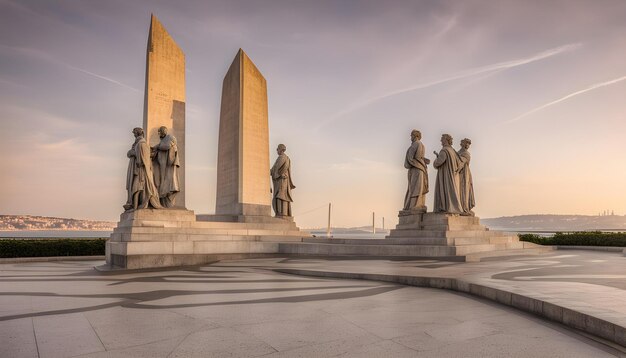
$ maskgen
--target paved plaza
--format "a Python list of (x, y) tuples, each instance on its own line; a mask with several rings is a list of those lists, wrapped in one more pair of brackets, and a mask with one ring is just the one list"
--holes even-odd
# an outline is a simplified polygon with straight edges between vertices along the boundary
[[(283, 268), (333, 271), (428, 272), (440, 274), (456, 271), (479, 278), (490, 267), (503, 271), (488, 279), (525, 287), (551, 287), (556, 292), (562, 286), (571, 289), (585, 287), (576, 298), (588, 301), (596, 288), (600, 293), (625, 289), (626, 275), (615, 272), (614, 264), (624, 262), (617, 254), (560, 251), (548, 256), (470, 264), (418, 261), (372, 261), (281, 258), (229, 261), (191, 268), (107, 275), (92, 270), (100, 261), (31, 262), (0, 265), (0, 344), (2, 357), (229, 357), (258, 356), (313, 357), (391, 357), (586, 357), (621, 356), (620, 350), (600, 343), (563, 326), (494, 302), (447, 290), (413, 287), (383, 282), (297, 276), (272, 271)], [(597, 265), (597, 273), (584, 268), (590, 264)], [(614, 309), (623, 311), (623, 306), (616, 303)], [(598, 297), (609, 308), (608, 300)]]

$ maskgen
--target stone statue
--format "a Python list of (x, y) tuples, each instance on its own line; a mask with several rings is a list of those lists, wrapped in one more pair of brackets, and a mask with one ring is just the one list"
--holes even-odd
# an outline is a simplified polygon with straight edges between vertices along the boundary
[(421, 132), (414, 129), (411, 133), (411, 139), (412, 143), (406, 153), (404, 166), (408, 171), (408, 187), (405, 197), (404, 210), (414, 210), (426, 212), (425, 197), (429, 190), (427, 166), (431, 161), (424, 157), (425, 153), (425, 147), (421, 141)]
[(135, 137), (135, 141), (130, 149), (127, 153), (127, 157), (130, 159), (127, 174), (127, 179), (126, 188), (128, 192), (128, 196), (127, 203), (123, 206), (126, 211), (151, 207), (157, 209), (162, 208), (159, 201), (158, 194), (153, 178), (152, 161), (150, 155), (150, 149), (144, 137), (144, 132), (142, 128), (134, 128), (132, 131)]
[(466, 138), (461, 141), (461, 148), (458, 152), (461, 162), (459, 169), (460, 195), (461, 204), (464, 212), (468, 215), (474, 216), (472, 209), (475, 205), (474, 193), (472, 176), (470, 168), (470, 164), (471, 156), (468, 150), (471, 144), (471, 139)]
[(270, 173), (273, 183), (273, 196), (272, 205), (276, 217), (292, 217), (291, 206), (292, 199), (291, 194), (291, 190), (296, 188), (292, 181), (290, 168), (291, 166), (290, 158), (285, 153), (287, 147), (283, 144), (279, 144), (277, 148), (278, 157), (270, 171)]
[(155, 183), (157, 187), (161, 205), (166, 208), (173, 207), (175, 203), (175, 196), (180, 190), (178, 170), (180, 166), (176, 137), (168, 133), (168, 129), (162, 125), (158, 131), (160, 142), (152, 148), (152, 155), (154, 163), (154, 173)]
[(437, 169), (437, 173), (434, 204), (434, 212), (441, 212), (455, 214), (464, 214), (460, 199), (459, 170), (461, 163), (458, 153), (452, 148), (452, 137), (448, 134), (443, 134), (441, 138), (442, 150), (438, 153), (434, 152), (437, 157), (432, 165)]

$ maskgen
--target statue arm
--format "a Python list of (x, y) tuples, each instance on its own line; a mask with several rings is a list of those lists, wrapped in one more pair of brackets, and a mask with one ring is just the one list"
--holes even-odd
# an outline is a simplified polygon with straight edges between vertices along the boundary
[(447, 156), (445, 150), (442, 149), (438, 154), (433, 164), (434, 167), (437, 168), (441, 166), (446, 162)]

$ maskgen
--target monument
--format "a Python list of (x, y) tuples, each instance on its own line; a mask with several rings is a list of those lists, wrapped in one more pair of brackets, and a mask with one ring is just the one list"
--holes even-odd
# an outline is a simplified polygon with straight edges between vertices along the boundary
[[(151, 20), (147, 45), (143, 128), (146, 134), (146, 140), (152, 147), (161, 141), (159, 129), (165, 126), (171, 136), (175, 136), (179, 166), (177, 170), (178, 174), (179, 190), (175, 196), (175, 202), (173, 206), (179, 208), (185, 208), (185, 55), (155, 15), (151, 15)], [(171, 199), (171, 195), (166, 197)]]
[(247, 216), (267, 216), (271, 215), (270, 180), (268, 175), (269, 161), (269, 136), (266, 80), (243, 50), (239, 49), (223, 81), (220, 116), (217, 175), (216, 215)]
[(411, 243), (428, 256), (455, 258), (461, 257), (467, 261), (477, 261), (484, 257), (545, 252), (545, 248), (526, 242), (520, 242), (518, 236), (496, 231), (492, 231), (481, 225), (479, 220), (471, 210), (474, 206), (474, 196), (472, 178), (469, 169), (469, 139), (464, 139), (460, 153), (452, 148), (453, 138), (448, 134), (442, 134), (441, 139), (442, 149), (438, 152), (433, 152), (435, 156), (433, 166), (437, 171), (433, 212), (413, 213), (409, 215), (400, 210), (399, 223), (387, 236), (387, 240)]
[(474, 196), (472, 179), (469, 169), (469, 140), (463, 140), (463, 150), (458, 153), (452, 148), (452, 136), (445, 134), (441, 136), (442, 149), (436, 155), (433, 166), (437, 171), (434, 206), (433, 212), (427, 212), (424, 197), (427, 191), (427, 167), (429, 160), (424, 157), (424, 149), (419, 131), (413, 130), (411, 134), (412, 143), (405, 156), (405, 166), (408, 170), (408, 187), (403, 209), (398, 212), (399, 223), (385, 239), (326, 239), (304, 238), (302, 243), (280, 243), (279, 252), (286, 254), (336, 256), (381, 257), (389, 257), (415, 259), (433, 259), (457, 261), (478, 261), (487, 257), (538, 254), (548, 252), (551, 248), (526, 242), (520, 242), (517, 235), (490, 230), (480, 224), (480, 218), (473, 216)]
[[(135, 129), (136, 140), (128, 154), (130, 160), (127, 184), (128, 199), (118, 224), (106, 244), (106, 265), (96, 267), (100, 270), (135, 269), (202, 264), (228, 258), (263, 257), (277, 255), (280, 242), (299, 241), (311, 234), (300, 231), (291, 218), (287, 220), (271, 216), (270, 170), (269, 159), (269, 135), (266, 82), (260, 72), (244, 52), (240, 49), (224, 79), (218, 151), (218, 178), (216, 214), (196, 216), (193, 211), (185, 209), (184, 166), (185, 116), (184, 55), (156, 17), (152, 16), (148, 41), (146, 69), (146, 91), (144, 99), (144, 128)], [(146, 140), (141, 136), (144, 130), (147, 135)]]

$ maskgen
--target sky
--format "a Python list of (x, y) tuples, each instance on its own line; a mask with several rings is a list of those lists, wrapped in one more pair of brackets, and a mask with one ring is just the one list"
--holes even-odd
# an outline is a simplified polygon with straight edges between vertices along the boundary
[[(477, 216), (492, 217), (525, 214), (594, 214), (607, 209), (626, 214), (626, 2), (621, 0), (483, 1), (476, 0), (440, 1), (148, 1), (96, 0), (70, 1), (0, 0), (0, 126), (3, 154), (0, 158), (0, 213), (54, 216), (117, 221), (125, 200), (126, 153), (133, 141), (131, 128), (142, 125), (146, 45), (151, 12), (156, 15), (186, 54), (187, 207), (197, 213), (214, 213), (219, 112), (222, 79), (239, 48), (243, 48), (268, 81), (271, 162), (275, 161), (275, 145), (283, 142), (292, 161), (292, 176), (295, 184), (293, 210), (297, 224), (302, 228), (325, 227), (329, 201), (333, 206), (332, 226), (371, 225), (372, 212), (389, 227), (397, 224), (397, 214), (403, 204), (407, 178), (403, 163), (412, 128), (421, 130), (427, 154), (432, 160), (442, 133), (452, 134), (456, 148), (464, 137), (470, 138)], [(431, 166), (429, 173), (432, 189), (437, 172)], [(427, 196), (427, 207), (432, 208), (433, 192)]]

